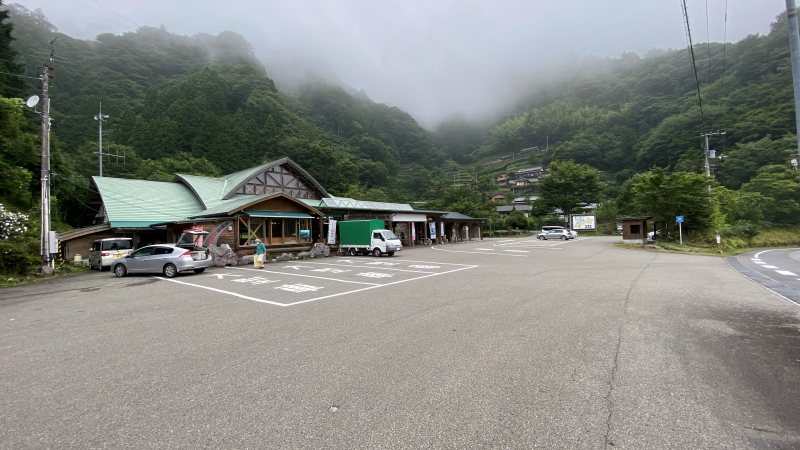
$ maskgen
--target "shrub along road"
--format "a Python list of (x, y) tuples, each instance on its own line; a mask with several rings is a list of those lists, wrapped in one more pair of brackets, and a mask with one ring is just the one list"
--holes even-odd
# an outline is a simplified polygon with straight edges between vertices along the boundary
[[(0, 290), (0, 441), (3, 448), (87, 447), (255, 447), (796, 448), (800, 446), (800, 308), (733, 271), (722, 258), (624, 250), (612, 246), (620, 238), (583, 238), (552, 247), (525, 246), (527, 252), (505, 257), (469, 249), (493, 247), (494, 240), (404, 251), (392, 258), (357, 257), (361, 266), (374, 261), (402, 263), (396, 270), (443, 271), (431, 276), (404, 275), (394, 285), (378, 276), (360, 277), (360, 273), (389, 273), (387, 266), (369, 265), (369, 270), (351, 274), (381, 286), (285, 307), (294, 292), (274, 289), (279, 283), (226, 283), (212, 275), (245, 272), (248, 277), (281, 277), (281, 286), (300, 284), (320, 288), (320, 292), (346, 282), (346, 273), (333, 271), (323, 273), (327, 280), (308, 278), (282, 283), (295, 270), (273, 266), (277, 274), (217, 268), (202, 275), (184, 275), (175, 280), (207, 286), (200, 287), (139, 276), (119, 279), (104, 271)], [(209, 290), (221, 286), (255, 299), (275, 300), (278, 306)], [(449, 263), (474, 266), (457, 272), (430, 267)], [(339, 257), (322, 260), (337, 269)]]

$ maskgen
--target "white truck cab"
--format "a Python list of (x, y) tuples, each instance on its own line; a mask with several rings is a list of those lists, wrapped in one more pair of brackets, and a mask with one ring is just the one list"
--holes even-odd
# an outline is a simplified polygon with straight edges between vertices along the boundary
[(371, 242), (370, 249), (374, 256), (380, 256), (383, 252), (391, 257), (394, 253), (402, 250), (402, 244), (398, 236), (397, 236), (390, 230), (373, 230)]

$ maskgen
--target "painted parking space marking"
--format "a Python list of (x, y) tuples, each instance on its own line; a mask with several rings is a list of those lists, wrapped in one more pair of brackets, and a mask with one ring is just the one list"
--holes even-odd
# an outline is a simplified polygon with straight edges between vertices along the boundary
[(216, 277), (219, 279), (224, 279), (224, 277), (236, 277), (243, 276), (240, 274), (232, 274), (227, 273), (223, 274), (211, 274), (206, 276), (211, 277)]
[(277, 306), (286, 306), (285, 304), (281, 303), (257, 298), (240, 294), (233, 292), (202, 285), (180, 281), (173, 278), (153, 277), (160, 280), (194, 287), (240, 298), (261, 303), (269, 304)]
[(324, 277), (311, 275), (307, 275), (296, 273), (292, 273), (272, 271), (265, 270), (261, 269), (232, 267), (232, 269), (238, 270), (255, 271), (261, 273), (268, 273), (280, 275), (312, 278), (332, 281), (336, 281), (345, 283), (364, 284), (375, 284), (355, 281), (343, 280), (335, 278)]
[(774, 270), (778, 273), (782, 275), (792, 276), (796, 276), (798, 275), (794, 273), (789, 271), (783, 270)]
[(284, 285), (274, 288), (286, 291), (295, 293), (308, 292), (315, 292), (319, 290), (323, 289), (323, 287), (314, 286), (302, 284), (296, 284), (292, 285)]
[(350, 272), (350, 270), (339, 269), (330, 267), (325, 268), (313, 269), (310, 271), (315, 272), (319, 272), (338, 273), (343, 273)]
[(356, 275), (358, 276), (376, 278), (386, 278), (395, 276), (391, 274), (390, 274), (374, 272), (368, 272), (364, 273), (360, 273)]
[(502, 251), (511, 252), (528, 253), (531, 251), (525, 250), (520, 250), (506, 249)]
[(755, 260), (755, 264), (764, 265), (768, 264), (766, 262), (756, 261)]
[[(414, 270), (403, 269), (397, 268), (381, 267), (380, 269), (386, 271), (394, 271), (414, 273), (423, 273), (427, 274), (432, 272), (428, 271)], [(349, 264), (343, 267), (370, 269), (377, 269), (374, 267)], [(316, 262), (311, 262), (307, 264), (328, 265), (336, 266), (339, 265), (335, 262), (330, 263)], [(411, 265), (407, 267), (412, 267)]]
[[(382, 265), (371, 265), (363, 267), (371, 270), (359, 271), (353, 260), (336, 267), (327, 263), (307, 262), (285, 265), (276, 265), (268, 270), (244, 267), (227, 267), (226, 269), (241, 271), (241, 274), (226, 272), (193, 278), (193, 282), (161, 277), (153, 277), (159, 280), (172, 282), (184, 286), (201, 289), (228, 296), (270, 305), (286, 307), (327, 299), (436, 276), (449, 274), (479, 267), (475, 265), (409, 260), (399, 260), (392, 263), (394, 267), (386, 267)], [(410, 266), (427, 271), (403, 269)], [(364, 281), (355, 281), (355, 277), (360, 277)], [(328, 276), (311, 275), (315, 273)], [(375, 298), (384, 299), (384, 295)], [(330, 258), (336, 263), (337, 258)], [(375, 281), (367, 283), (367, 279)]]
[(770, 269), (775, 269), (779, 268), (777, 266), (767, 265), (763, 265), (762, 267)]
[(272, 283), (278, 282), (280, 280), (274, 280), (266, 279), (262, 277), (254, 277), (250, 278), (238, 278), (230, 280), (234, 282), (245, 283), (249, 283), (253, 285)]

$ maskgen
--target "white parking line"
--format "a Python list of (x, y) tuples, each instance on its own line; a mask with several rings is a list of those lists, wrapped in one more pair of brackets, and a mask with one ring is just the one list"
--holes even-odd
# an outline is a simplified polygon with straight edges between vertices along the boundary
[(789, 271), (783, 270), (776, 270), (776, 272), (783, 275), (792, 276), (796, 276), (798, 275), (794, 273)]
[(161, 280), (191, 286), (212, 291), (228, 295), (234, 296), (240, 298), (257, 302), (269, 304), (279, 306), (287, 306), (281, 303), (269, 301), (247, 296), (232, 292), (210, 287), (181, 281), (169, 278), (157, 277), (153, 277)]
[[(363, 265), (343, 264), (319, 262), (308, 262), (305, 264), (324, 265), (340, 267), (357, 268), (372, 269), (376, 269), (376, 267), (372, 266)], [(401, 269), (385, 267), (380, 267), (380, 270), (405, 272), (429, 274), (434, 272), (427, 271), (415, 270)]]
[[(375, 286), (368, 287), (351, 291), (315, 298), (282, 305), (283, 306), (291, 306), (315, 301), (339, 296), (363, 291), (396, 284), (417, 280), (434, 276), (442, 275), (472, 268), (479, 267), (476, 265), (465, 266), (467, 266), (445, 272), (429, 274), (415, 278), (407, 279)], [(446, 264), (445, 262), (440, 264)]]
[(764, 266), (760, 266), (762, 267), (770, 269), (775, 269), (779, 268), (777, 266), (767, 265), (762, 265)]
[(528, 253), (531, 251), (525, 250), (504, 250), (502, 251), (511, 252)]
[(764, 265), (765, 265), (768, 263), (759, 261), (754, 261), (755, 264)]
[(284, 272), (269, 271), (261, 269), (248, 268), (230, 267), (232, 269), (236, 270), (240, 270), (253, 271), (261, 273), (269, 273), (281, 275), (290, 276), (302, 277), (334, 281), (345, 283), (359, 284), (366, 285), (379, 286), (379, 284), (338, 279), (334, 278), (324, 277), (294, 273)]

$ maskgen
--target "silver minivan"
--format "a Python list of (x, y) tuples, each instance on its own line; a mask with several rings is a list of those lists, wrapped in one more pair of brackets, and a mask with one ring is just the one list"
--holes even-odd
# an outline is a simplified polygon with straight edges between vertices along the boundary
[(94, 241), (89, 254), (89, 265), (92, 270), (96, 268), (102, 271), (111, 268), (114, 261), (123, 257), (129, 254), (133, 251), (133, 240), (130, 238), (108, 238)]

